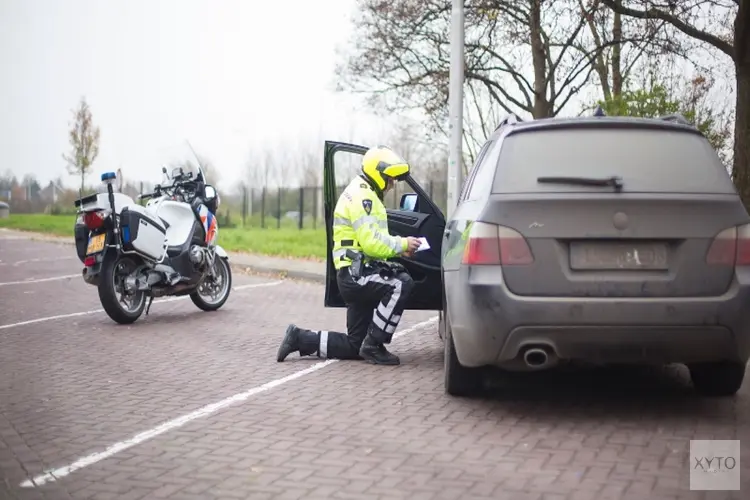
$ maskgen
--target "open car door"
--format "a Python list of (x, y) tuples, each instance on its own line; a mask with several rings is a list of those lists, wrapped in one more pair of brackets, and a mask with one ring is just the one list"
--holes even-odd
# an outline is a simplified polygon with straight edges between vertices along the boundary
[[(405, 309), (418, 310), (443, 310), (443, 296), (441, 261), (441, 249), (445, 226), (445, 217), (439, 208), (412, 177), (408, 177), (405, 181), (397, 183), (396, 190), (402, 192), (397, 208), (388, 208), (392, 193), (386, 194), (385, 201), (388, 217), (389, 232), (393, 235), (404, 236), (425, 237), (430, 245), (430, 249), (416, 252), (412, 258), (399, 257), (392, 259), (404, 265), (414, 280), (415, 285)], [(324, 214), (327, 242), (325, 307), (346, 307), (337, 286), (336, 273), (332, 260), (333, 232), (332, 223), (335, 206), (341, 193), (353, 178), (361, 172), (360, 167), (362, 158), (369, 148), (362, 146), (330, 141), (326, 141), (324, 159)]]

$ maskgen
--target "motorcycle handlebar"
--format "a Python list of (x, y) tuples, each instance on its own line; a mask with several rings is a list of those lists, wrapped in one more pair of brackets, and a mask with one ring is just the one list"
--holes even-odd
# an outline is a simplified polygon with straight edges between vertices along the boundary
[(153, 192), (151, 193), (139, 194), (138, 196), (138, 200), (142, 200), (153, 197), (157, 193)]
[(138, 200), (142, 200), (156, 196), (161, 196), (163, 192), (175, 191), (181, 188), (193, 188), (197, 190), (198, 185), (196, 181), (192, 180), (182, 180), (184, 181), (177, 180), (170, 186), (163, 186), (157, 185), (152, 193), (138, 194)]

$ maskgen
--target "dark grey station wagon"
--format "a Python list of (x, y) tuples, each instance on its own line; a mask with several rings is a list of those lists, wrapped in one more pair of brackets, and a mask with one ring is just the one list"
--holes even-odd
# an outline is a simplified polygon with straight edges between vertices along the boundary
[[(415, 192), (404, 196), (399, 210), (388, 210), (391, 234), (427, 236), (432, 249), (417, 253), (413, 259), (400, 259), (417, 282), (409, 308), (441, 310), (439, 333), (445, 344), (445, 390), (452, 395), (467, 395), (481, 386), (483, 367), (492, 366), (510, 370), (542, 370), (570, 360), (600, 363), (686, 363), (695, 388), (704, 395), (731, 396), (741, 387), (750, 350), (750, 219), (723, 164), (705, 137), (681, 116), (649, 119), (600, 116), (523, 122), (512, 116), (502, 123), (484, 145), (466, 179), (453, 217), (448, 222), (429, 196), (413, 179), (406, 180)], [(363, 155), (365, 147), (327, 142), (326, 146), (325, 191), (326, 222), (330, 236), (336, 170), (333, 155), (340, 150)], [(329, 254), (326, 306), (342, 307)]]

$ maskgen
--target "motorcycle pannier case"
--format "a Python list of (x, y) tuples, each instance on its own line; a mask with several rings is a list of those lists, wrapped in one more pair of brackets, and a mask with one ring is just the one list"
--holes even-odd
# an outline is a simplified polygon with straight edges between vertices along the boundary
[(139, 205), (132, 205), (123, 209), (121, 213), (121, 224), (123, 248), (127, 251), (134, 251), (146, 257), (159, 261), (166, 251), (167, 247), (166, 229), (163, 223)]

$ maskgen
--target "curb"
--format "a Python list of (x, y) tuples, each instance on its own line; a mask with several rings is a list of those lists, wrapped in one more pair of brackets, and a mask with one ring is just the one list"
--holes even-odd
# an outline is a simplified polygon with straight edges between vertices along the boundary
[[(317, 273), (279, 268), (254, 264), (245, 264), (234, 261), (230, 253), (230, 267), (234, 270), (248, 272), (258, 274), (271, 276), (282, 279), (291, 279), (310, 282), (318, 284), (325, 284), (326, 280), (325, 275)], [(70, 238), (27, 231), (3, 228), (0, 228), (0, 232), (20, 234), (27, 236), (30, 241), (40, 241), (50, 243), (55, 243), (74, 246), (75, 242)]]
[(237, 270), (272, 276), (282, 279), (291, 279), (309, 282), (319, 284), (325, 284), (326, 280), (325, 276), (320, 274), (303, 271), (289, 270), (263, 266), (245, 264), (234, 262), (230, 259), (230, 267)]

